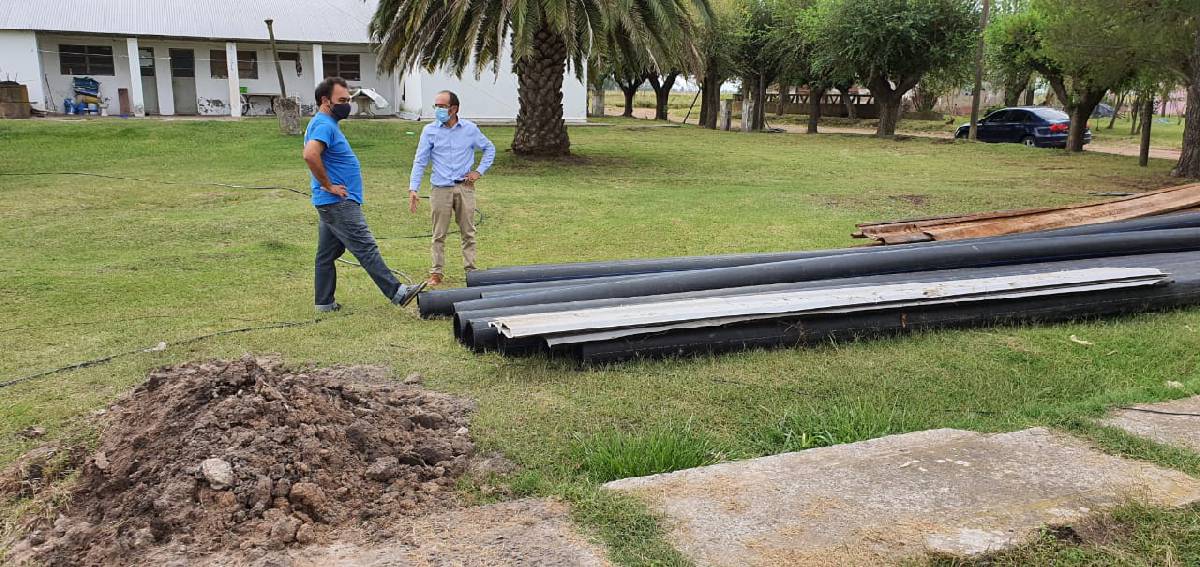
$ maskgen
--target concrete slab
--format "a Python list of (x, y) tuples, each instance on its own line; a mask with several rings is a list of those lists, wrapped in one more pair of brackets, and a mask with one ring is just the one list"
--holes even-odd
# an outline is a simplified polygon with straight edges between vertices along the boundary
[(1039, 428), (992, 435), (948, 429), (911, 433), (862, 442), (611, 482), (605, 488), (637, 494), (666, 516), (671, 542), (700, 566), (869, 565), (893, 563), (931, 553), (966, 557), (1026, 542), (1042, 526), (1068, 524), (1090, 513), (1134, 499), (1160, 506), (1179, 506), (1200, 500), (1200, 482), (1181, 473), (1103, 454), (1070, 437)]
[(1200, 396), (1166, 402), (1133, 406), (1129, 409), (1117, 410), (1100, 422), (1105, 425), (1122, 429), (1132, 434), (1144, 437), (1160, 443), (1172, 445), (1200, 452)]

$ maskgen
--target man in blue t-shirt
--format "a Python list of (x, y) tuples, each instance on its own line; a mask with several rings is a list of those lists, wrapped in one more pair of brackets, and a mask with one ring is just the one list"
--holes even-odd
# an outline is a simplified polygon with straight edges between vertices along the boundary
[(305, 133), (303, 157), (311, 172), (312, 202), (318, 211), (319, 225), (315, 272), (315, 307), (318, 312), (337, 311), (341, 306), (335, 301), (336, 277), (335, 262), (347, 249), (353, 254), (388, 299), (399, 305), (406, 305), (425, 287), (425, 283), (412, 286), (401, 284), (382, 259), (375, 240), (367, 225), (361, 209), (363, 201), (363, 181), (359, 162), (337, 123), (350, 115), (350, 95), (346, 81), (339, 77), (326, 78), (316, 87), (315, 96), (320, 110), (309, 123)]

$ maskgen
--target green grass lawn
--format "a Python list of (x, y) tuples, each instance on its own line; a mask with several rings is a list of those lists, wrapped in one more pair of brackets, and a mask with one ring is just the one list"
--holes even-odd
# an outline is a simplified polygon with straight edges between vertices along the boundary
[[(1123, 144), (1135, 147), (1140, 147), (1141, 133), (1130, 135), (1131, 120), (1127, 118), (1120, 118), (1115, 121), (1112, 129), (1107, 128), (1111, 119), (1093, 119), (1090, 123), (1094, 138), (1098, 142)], [(1185, 124), (1179, 117), (1160, 117), (1156, 115), (1151, 126), (1151, 147), (1157, 148), (1182, 149), (1183, 132)]]
[[(511, 482), (517, 494), (557, 494), (570, 500), (581, 525), (608, 543), (614, 559), (625, 564), (679, 564), (680, 558), (658, 538), (657, 523), (636, 504), (597, 491), (598, 482), (616, 476), (768, 454), (942, 426), (995, 432), (1042, 424), (1074, 430), (1115, 450), (1198, 473), (1197, 457), (1134, 443), (1086, 424), (1109, 406), (1200, 394), (1200, 309), (1048, 326), (933, 332), (891, 339), (576, 370), (560, 362), (473, 355), (455, 344), (447, 321), (421, 321), (411, 309), (391, 308), (359, 269), (342, 265), (338, 299), (347, 309), (310, 326), (232, 334), (179, 345), (176, 341), (224, 330), (312, 318), (312, 257), (315, 246), (315, 214), (306, 199), (285, 191), (253, 191), (188, 184), (201, 181), (307, 187), (299, 139), (280, 137), (274, 120), (162, 122), (109, 120), (0, 122), (0, 172), (82, 171), (176, 182), (182, 185), (63, 176), (0, 176), (0, 307), (0, 382), (65, 365), (167, 342), (163, 351), (138, 353), (86, 369), (54, 374), (0, 390), (0, 467), (34, 444), (16, 433), (37, 424), (56, 439), (88, 432), (88, 415), (143, 379), (148, 368), (190, 360), (278, 352), (291, 362), (388, 364), (399, 376), (421, 371), (430, 387), (475, 398), (472, 433), (485, 450), (501, 451), (524, 468)], [(501, 148), (494, 170), (478, 185), (482, 266), (849, 246), (855, 221), (1061, 204), (1090, 199), (1088, 192), (1154, 188), (1173, 183), (1166, 160), (1138, 169), (1135, 157), (1030, 150), (1016, 145), (946, 144), (924, 139), (888, 141), (862, 136), (722, 133), (691, 128), (644, 128), (645, 121), (606, 119), (607, 126), (570, 129), (575, 157), (566, 161), (527, 161), (511, 156), (511, 128), (484, 129)], [(344, 128), (365, 167), (367, 216), (392, 267), (420, 278), (429, 266), (428, 240), (402, 237), (429, 232), (428, 209), (409, 215), (405, 191), (419, 124), (396, 121), (348, 121)], [(13, 518), (21, 506), (0, 502), (3, 517)], [(1067, 340), (1072, 334), (1094, 343), (1090, 348)], [(1167, 380), (1181, 381), (1183, 390), (1164, 387)]]

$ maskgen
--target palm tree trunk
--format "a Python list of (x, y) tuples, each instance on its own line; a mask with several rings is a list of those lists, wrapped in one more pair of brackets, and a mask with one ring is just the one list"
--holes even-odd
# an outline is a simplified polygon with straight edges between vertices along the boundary
[(570, 154), (570, 143), (565, 122), (563, 121), (562, 86), (567, 56), (567, 50), (563, 37), (544, 28), (535, 33), (532, 54), (516, 62), (519, 107), (512, 149), (515, 154), (539, 156), (565, 156)]

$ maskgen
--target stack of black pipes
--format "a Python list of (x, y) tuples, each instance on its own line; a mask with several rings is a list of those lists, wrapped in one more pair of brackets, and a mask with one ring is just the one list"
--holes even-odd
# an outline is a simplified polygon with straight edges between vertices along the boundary
[[(496, 350), (509, 356), (545, 352), (572, 357), (589, 364), (645, 358), (792, 345), (934, 327), (975, 326), (1015, 322), (1047, 322), (1083, 317), (1158, 310), (1200, 303), (1200, 213), (1182, 213), (1132, 220), (988, 238), (879, 247), (509, 267), (469, 273), (466, 288), (423, 293), (418, 298), (421, 317), (452, 317), (455, 338), (477, 352)], [(489, 323), (501, 317), (650, 303), (691, 298), (733, 296), (767, 292), (850, 287), (912, 282), (937, 282), (1097, 267), (1155, 267), (1172, 275), (1172, 284), (1150, 288), (1114, 290), (1077, 296), (1012, 299), (822, 316), (781, 316), (773, 319), (694, 329), (681, 329), (549, 348), (540, 337), (512, 339), (500, 335)]]

